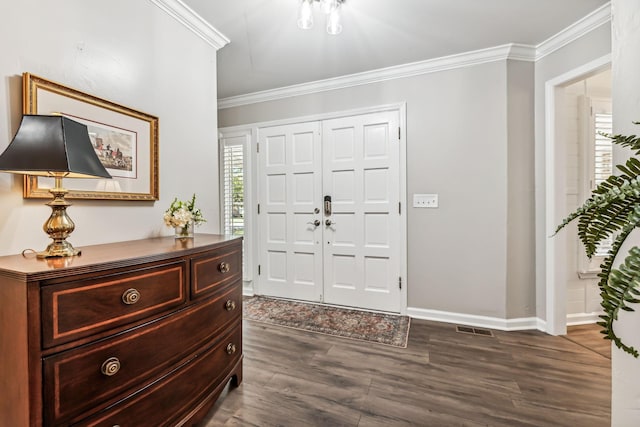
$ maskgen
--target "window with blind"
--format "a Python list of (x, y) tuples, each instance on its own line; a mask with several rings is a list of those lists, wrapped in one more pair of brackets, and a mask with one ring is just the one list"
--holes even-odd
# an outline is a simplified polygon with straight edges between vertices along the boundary
[(219, 186), (220, 208), (220, 229), (222, 233), (229, 235), (242, 236), (243, 256), (243, 281), (247, 283), (252, 281), (257, 269), (253, 262), (252, 237), (254, 233), (252, 213), (255, 215), (252, 202), (251, 150), (252, 133), (251, 128), (230, 130), (221, 129), (219, 136)]
[[(595, 136), (593, 157), (594, 159), (593, 169), (592, 188), (596, 188), (601, 183), (607, 179), (613, 172), (613, 151), (611, 139), (605, 136), (605, 134), (612, 134), (612, 114), (608, 113), (594, 113), (594, 120)], [(612, 245), (614, 239), (610, 238), (601, 243), (596, 250), (595, 256), (606, 256)]]
[(222, 181), (223, 221), (224, 233), (239, 236), (244, 235), (245, 227), (244, 202), (244, 148), (242, 143), (234, 143), (233, 138), (231, 141), (227, 140), (223, 142), (222, 155)]
[[(613, 146), (610, 139), (604, 135), (612, 133), (612, 123), (611, 102), (610, 98), (594, 98), (580, 95), (578, 103), (579, 139), (579, 154), (580, 160), (578, 192), (575, 199), (578, 204), (590, 197), (593, 190), (614, 173), (613, 156)], [(582, 245), (577, 237), (577, 260), (578, 276), (582, 279), (596, 279), (604, 256), (606, 256), (613, 243), (613, 238), (607, 239), (601, 242), (591, 259), (587, 258)]]

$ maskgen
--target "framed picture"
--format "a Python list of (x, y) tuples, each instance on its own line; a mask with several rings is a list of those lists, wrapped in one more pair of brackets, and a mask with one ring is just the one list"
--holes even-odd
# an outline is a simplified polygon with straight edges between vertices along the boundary
[[(65, 198), (74, 199), (151, 200), (157, 200), (159, 196), (158, 118), (154, 116), (96, 97), (28, 73), (23, 73), (23, 114), (59, 114), (86, 125), (96, 153), (113, 179), (64, 179), (64, 187), (69, 191)], [(48, 190), (54, 186), (53, 178), (25, 176), (23, 197), (28, 198), (51, 198)]]

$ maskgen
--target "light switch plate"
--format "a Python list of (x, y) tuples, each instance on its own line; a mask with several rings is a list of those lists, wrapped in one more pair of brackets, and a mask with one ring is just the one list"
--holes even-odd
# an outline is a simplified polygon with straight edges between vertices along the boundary
[(413, 194), (413, 207), (420, 208), (438, 208), (438, 194)]

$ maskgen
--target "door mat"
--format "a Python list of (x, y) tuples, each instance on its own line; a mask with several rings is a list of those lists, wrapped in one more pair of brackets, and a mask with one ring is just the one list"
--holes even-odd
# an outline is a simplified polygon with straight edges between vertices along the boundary
[(406, 316), (395, 315), (329, 306), (304, 302), (259, 296), (244, 297), (243, 306), (244, 319), (334, 336), (382, 344), (406, 349), (410, 323), (410, 318)]

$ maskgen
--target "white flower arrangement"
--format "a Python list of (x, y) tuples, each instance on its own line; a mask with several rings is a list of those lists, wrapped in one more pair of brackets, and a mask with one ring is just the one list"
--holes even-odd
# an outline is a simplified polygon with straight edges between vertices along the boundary
[(167, 226), (176, 228), (177, 227), (185, 227), (191, 223), (198, 225), (206, 221), (204, 218), (200, 209), (195, 207), (196, 194), (194, 194), (191, 200), (187, 202), (181, 201), (175, 198), (168, 209), (164, 212), (164, 221)]

